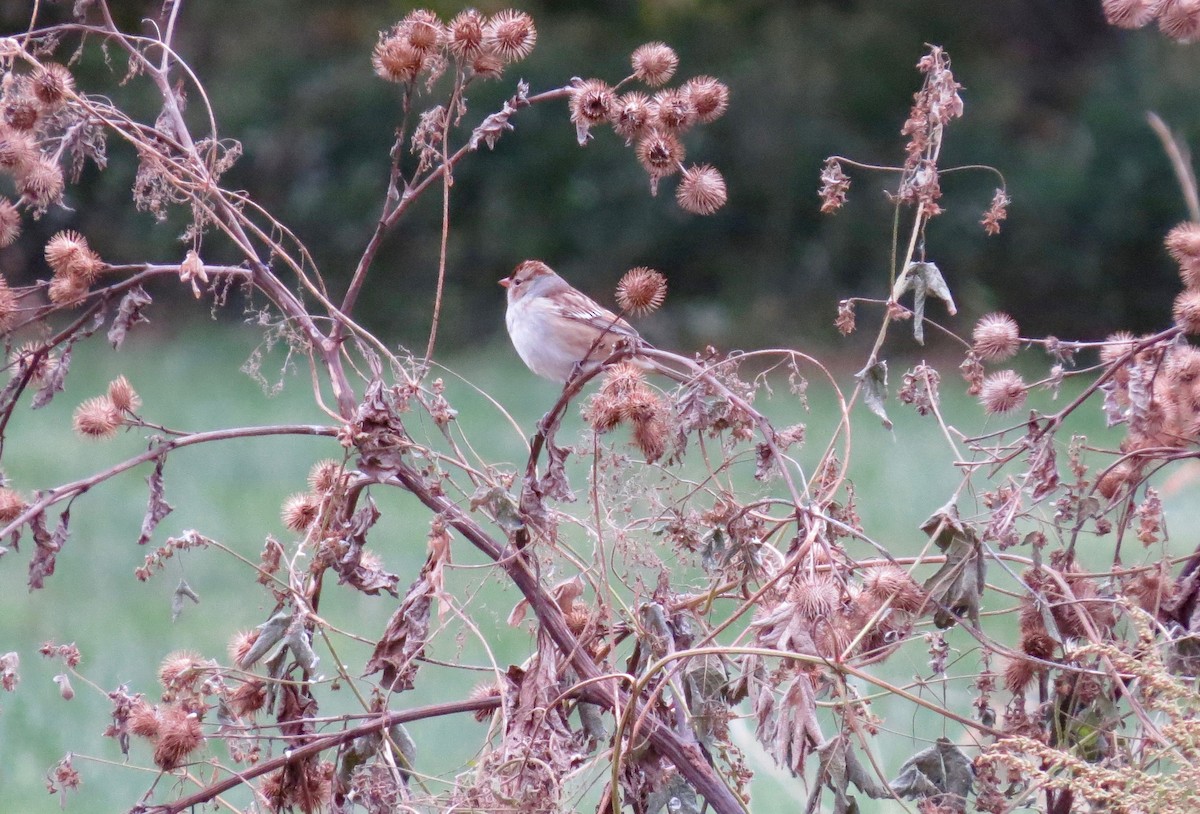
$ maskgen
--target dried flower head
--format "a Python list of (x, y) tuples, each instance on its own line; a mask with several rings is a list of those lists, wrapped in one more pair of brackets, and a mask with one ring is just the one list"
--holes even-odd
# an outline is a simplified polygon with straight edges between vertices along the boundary
[(89, 248), (86, 238), (77, 232), (66, 230), (55, 234), (45, 246), (45, 259), (56, 276), (75, 278), (88, 285), (96, 280), (103, 268), (103, 262), (96, 253)]
[(656, 115), (653, 104), (647, 95), (641, 92), (633, 91), (617, 98), (612, 105), (610, 116), (614, 131), (620, 136), (626, 139), (627, 144), (644, 133)]
[(633, 435), (634, 443), (642, 453), (647, 463), (653, 463), (661, 458), (665, 454), (667, 442), (671, 435), (671, 429), (667, 419), (667, 412), (660, 399), (654, 396), (658, 408), (648, 417), (635, 421)]
[(412, 83), (424, 68), (426, 55), (412, 47), (403, 36), (388, 35), (381, 38), (372, 52), (372, 65), (376, 74), (384, 80), (399, 83)]
[(347, 479), (347, 474), (341, 461), (334, 459), (326, 459), (315, 463), (308, 474), (308, 484), (313, 492), (319, 494), (329, 494), (343, 487)]
[(729, 102), (729, 88), (719, 80), (710, 76), (699, 76), (688, 80), (683, 86), (683, 90), (689, 97), (697, 121), (703, 123), (710, 123), (718, 119), (726, 112)]
[(9, 353), (9, 363), (15, 368), (14, 375), (19, 376), (24, 375), (25, 371), (31, 368), (30, 378), (34, 383), (42, 384), (57, 370), (59, 362), (54, 353), (35, 342), (26, 342)]
[(9, 199), (0, 196), (0, 248), (6, 247), (13, 244), (19, 236), (21, 231), (21, 220), (19, 211)]
[(1132, 333), (1125, 331), (1119, 331), (1108, 336), (1100, 350), (1100, 357), (1102, 362), (1107, 365), (1112, 364), (1132, 351), (1136, 344), (1136, 338)]
[(182, 764), (190, 754), (203, 744), (203, 732), (197, 716), (177, 707), (167, 706), (161, 711), (159, 733), (153, 757), (155, 763), (166, 772)]
[(1174, 302), (1172, 313), (1175, 321), (1188, 335), (1195, 335), (1200, 334), (1200, 290), (1186, 289), (1177, 296)]
[(799, 577), (789, 587), (787, 597), (790, 602), (794, 603), (797, 613), (808, 619), (827, 618), (841, 602), (841, 591), (839, 585), (828, 575), (821, 573), (816, 575)]
[(1158, 11), (1158, 25), (1163, 34), (1181, 43), (1190, 43), (1200, 39), (1200, 0), (1163, 0)]
[[(473, 701), (478, 701), (494, 699), (498, 700), (501, 696), (501, 692), (500, 687), (493, 682), (482, 682), (473, 687), (469, 694), (468, 700)], [(473, 717), (480, 722), (486, 721), (492, 716), (493, 708), (489, 707), (477, 710), (473, 713)]]
[(36, 143), (30, 134), (0, 126), (0, 168), (19, 173), (23, 172), (35, 162), (39, 155)]
[(680, 171), (682, 162), (686, 156), (682, 143), (674, 134), (651, 130), (639, 140), (636, 151), (639, 162), (650, 176), (652, 192), (656, 193), (658, 180)]
[(528, 56), (536, 44), (537, 32), (532, 18), (526, 13), (511, 9), (507, 9), (496, 14), (487, 21), (484, 30), (484, 47), (497, 55), (506, 63), (518, 61)]
[(422, 54), (427, 55), (440, 49), (445, 42), (446, 31), (441, 21), (434, 12), (423, 9), (417, 9), (407, 14), (395, 28), (395, 34), (404, 38), (410, 47)]
[(1186, 345), (1171, 348), (1165, 360), (1165, 371), (1169, 380), (1176, 385), (1190, 385), (1200, 379), (1200, 349), (1194, 346)]
[(472, 71), (475, 75), (485, 79), (499, 79), (503, 74), (504, 63), (499, 55), (482, 49), (474, 59), (471, 66)]
[(586, 134), (589, 127), (608, 121), (616, 100), (616, 97), (609, 85), (600, 79), (587, 79), (571, 89), (569, 102), (570, 120), (576, 124), (581, 144), (586, 141)]
[(863, 586), (866, 593), (878, 600), (885, 601), (890, 599), (891, 607), (908, 612), (916, 612), (922, 608), (926, 600), (925, 594), (908, 573), (896, 566), (888, 565), (869, 569), (863, 576)]
[(158, 710), (139, 698), (130, 712), (128, 719), (128, 731), (134, 735), (150, 739), (158, 738), (161, 726), (161, 722)]
[(187, 650), (179, 650), (168, 654), (161, 663), (158, 672), (158, 680), (165, 690), (176, 692), (194, 687), (197, 681), (203, 676), (205, 669), (212, 665), (202, 659), (199, 653)]
[(1014, 356), (1019, 348), (1019, 331), (1017, 323), (1007, 314), (997, 312), (986, 315), (979, 320), (973, 331), (973, 349), (976, 355), (982, 359), (994, 361), (1006, 359)]
[(16, 491), (7, 487), (0, 487), (0, 522), (5, 523), (10, 522), (20, 515), (28, 505), (26, 500)]
[(1098, 480), (1096, 486), (1098, 492), (1104, 497), (1111, 500), (1126, 487), (1139, 481), (1141, 474), (1141, 467), (1135, 464), (1132, 459), (1126, 459), (1104, 472)]
[(84, 437), (99, 440), (103, 440), (113, 437), (122, 423), (122, 417), (109, 397), (105, 395), (92, 398), (83, 402), (74, 412), (73, 423), (75, 432)]
[(309, 529), (317, 519), (320, 509), (321, 501), (320, 497), (311, 493), (295, 493), (285, 501), (281, 511), (281, 520), (286, 527), (295, 532), (302, 533)]
[(237, 631), (230, 640), (227, 646), (227, 651), (234, 664), (246, 668), (245, 660), (259, 636), (260, 631), (256, 629)]
[(844, 205), (851, 180), (844, 172), (839, 162), (833, 158), (828, 158), (823, 168), (820, 176), (821, 184), (819, 195), (822, 201), (821, 212), (827, 214), (835, 212)]
[(56, 277), (51, 280), (48, 291), (49, 300), (56, 305), (64, 307), (75, 307), (81, 304), (88, 293), (88, 284), (81, 279), (72, 277)]
[(1102, 7), (1106, 20), (1112, 25), (1123, 28), (1132, 29), (1144, 27), (1157, 16), (1162, 0), (1102, 0)]
[(616, 299), (623, 311), (634, 314), (646, 314), (657, 310), (665, 299), (667, 291), (667, 281), (663, 274), (647, 267), (636, 267), (627, 271), (618, 283), (616, 291)]
[(37, 158), (23, 168), (17, 179), (17, 187), (26, 202), (36, 210), (42, 210), (61, 200), (64, 187), (64, 179), (62, 171), (56, 162), (49, 158), (43, 156)]
[(990, 414), (1003, 414), (1019, 408), (1024, 402), (1026, 397), (1026, 387), (1024, 381), (1014, 370), (1004, 370), (988, 376), (983, 382), (980, 395), (980, 400), (986, 412)]
[(13, 129), (19, 131), (32, 131), (37, 125), (41, 112), (41, 107), (34, 98), (21, 94), (17, 94), (8, 99), (5, 104), (3, 112), (4, 122)]
[(142, 402), (139, 395), (123, 374), (116, 379), (110, 382), (108, 388), (108, 396), (116, 409), (122, 412), (134, 412), (140, 407)]
[(726, 203), (727, 195), (725, 180), (717, 169), (707, 164), (692, 166), (683, 170), (682, 178), (676, 191), (676, 199), (679, 206), (686, 211), (701, 215), (709, 215), (721, 208)]
[(671, 79), (675, 72), (679, 61), (677, 54), (671, 47), (662, 42), (650, 42), (638, 47), (631, 56), (631, 64), (635, 77), (646, 84), (655, 87), (662, 85)]
[(265, 682), (257, 679), (251, 679), (243, 683), (229, 695), (228, 702), (230, 710), (237, 716), (242, 717), (253, 714), (265, 706), (268, 696)]
[(69, 70), (61, 64), (48, 62), (43, 64), (33, 75), (31, 79), (31, 87), (34, 95), (40, 102), (48, 107), (54, 107), (60, 104), (74, 88), (74, 80)]
[(484, 27), (487, 19), (478, 11), (474, 9), (466, 9), (453, 18), (448, 25), (446, 38), (449, 51), (457, 58), (464, 61), (472, 60), (481, 52), (484, 35)]
[(681, 88), (673, 88), (660, 91), (653, 96), (653, 102), (656, 112), (655, 124), (660, 129), (667, 131), (681, 133), (690, 128), (696, 120), (696, 114), (689, 95)]
[(1171, 256), (1177, 261), (1181, 263), (1189, 261), (1200, 261), (1200, 223), (1190, 222), (1183, 222), (1174, 227), (1167, 235), (1164, 241), (1166, 247)]

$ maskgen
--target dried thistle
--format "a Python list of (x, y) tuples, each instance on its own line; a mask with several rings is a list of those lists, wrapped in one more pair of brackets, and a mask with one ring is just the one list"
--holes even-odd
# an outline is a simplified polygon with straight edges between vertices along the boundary
[(533, 20), (528, 14), (511, 9), (500, 12), (490, 18), (484, 28), (484, 48), (493, 52), (507, 63), (515, 62), (523, 59), (529, 55), (535, 46), (537, 39), (537, 32)]
[(188, 756), (203, 744), (203, 732), (197, 716), (178, 707), (168, 706), (161, 711), (159, 732), (153, 758), (156, 765), (166, 771), (176, 768), (184, 762)]
[(636, 151), (638, 159), (650, 177), (652, 194), (656, 194), (658, 180), (680, 171), (682, 162), (686, 156), (683, 145), (675, 135), (652, 129), (638, 141)]
[(580, 145), (586, 144), (589, 127), (608, 121), (616, 102), (616, 97), (612, 89), (600, 79), (587, 79), (571, 89), (569, 100), (570, 119), (576, 126), (577, 137)]
[(659, 129), (670, 132), (681, 133), (690, 128), (696, 120), (696, 113), (689, 95), (682, 89), (668, 89), (656, 93), (652, 100), (656, 111), (656, 124)]
[(428, 55), (442, 48), (446, 38), (446, 31), (441, 21), (434, 12), (423, 9), (412, 10), (395, 26), (395, 34), (403, 38), (412, 49), (423, 55)]
[(35, 97), (44, 105), (51, 108), (59, 105), (74, 88), (74, 78), (66, 67), (57, 63), (44, 63), (33, 75), (31, 79), (31, 88)]
[(617, 98), (612, 105), (610, 116), (614, 132), (626, 139), (627, 145), (646, 131), (656, 114), (653, 104), (647, 95), (641, 92), (633, 91)]
[(0, 196), (0, 248), (6, 247), (13, 244), (21, 233), (21, 220), (19, 211), (9, 199)]
[(667, 281), (662, 273), (647, 267), (635, 267), (624, 274), (618, 284), (616, 291), (616, 300), (623, 311), (638, 315), (651, 313), (659, 308), (665, 300), (667, 289)]
[(41, 113), (41, 105), (33, 98), (22, 95), (15, 95), (6, 101), (3, 112), (4, 123), (13, 129), (19, 131), (31, 131), (37, 126)]
[(230, 709), (236, 716), (243, 717), (254, 714), (265, 706), (268, 698), (266, 682), (256, 679), (252, 679), (244, 682), (228, 696), (228, 704)]
[(412, 47), (404, 37), (392, 35), (381, 36), (372, 53), (372, 65), (376, 74), (384, 80), (397, 83), (412, 83), (425, 67), (426, 55)]
[(1007, 314), (997, 312), (986, 315), (979, 320), (973, 331), (973, 351), (981, 359), (995, 361), (1006, 359), (1014, 356), (1019, 348), (1019, 329), (1017, 323)]
[(729, 88), (719, 80), (710, 76), (698, 76), (687, 81), (682, 88), (689, 98), (697, 121), (701, 123), (710, 123), (718, 119), (726, 112), (729, 102)]
[(55, 275), (77, 279), (86, 285), (93, 283), (99, 275), (104, 266), (103, 262), (96, 253), (89, 248), (86, 238), (77, 232), (67, 230), (56, 233), (45, 246), (45, 259)]
[(139, 698), (130, 711), (128, 718), (128, 730), (131, 734), (149, 739), (158, 738), (161, 726), (161, 722), (158, 710)]
[(631, 63), (634, 76), (644, 83), (653, 87), (661, 86), (671, 79), (677, 68), (679, 60), (677, 55), (671, 47), (662, 42), (650, 42), (638, 47), (631, 56)]
[(0, 168), (20, 174), (33, 165), (40, 155), (36, 143), (31, 135), (0, 125)]
[(86, 400), (75, 411), (73, 421), (74, 431), (83, 437), (99, 440), (104, 440), (113, 437), (122, 423), (121, 415), (109, 397), (105, 395)]
[(212, 666), (209, 662), (204, 661), (199, 654), (193, 651), (181, 650), (168, 654), (161, 663), (158, 672), (158, 680), (165, 690), (175, 693), (193, 688), (198, 680), (202, 677), (206, 669)]
[(457, 58), (463, 61), (469, 61), (474, 59), (481, 53), (482, 49), (486, 19), (481, 13), (474, 9), (466, 9), (453, 18), (447, 28), (447, 46), (450, 52)]
[(1200, 38), (1200, 3), (1195, 0), (1163, 0), (1158, 12), (1158, 23), (1160, 31), (1165, 35), (1181, 43), (1191, 43)]
[(1187, 335), (1195, 335), (1200, 334), (1200, 290), (1186, 289), (1177, 296), (1173, 305), (1172, 314), (1176, 323)]
[(1106, 19), (1109, 24), (1123, 28), (1134, 29), (1143, 27), (1155, 19), (1163, 0), (1102, 0), (1102, 8)]
[(135, 412), (141, 405), (141, 398), (123, 374), (108, 384), (108, 396), (117, 410), (123, 412)]
[(676, 199), (679, 206), (686, 211), (701, 215), (709, 215), (721, 208), (726, 203), (727, 195), (725, 180), (717, 169), (707, 164), (689, 166), (683, 170), (682, 177), (676, 192)]
[(0, 522), (7, 523), (17, 518), (26, 508), (28, 504), (26, 500), (16, 491), (8, 487), (0, 487)]
[(303, 533), (311, 527), (319, 515), (321, 504), (320, 497), (311, 493), (296, 493), (287, 498), (281, 510), (281, 520), (287, 528), (297, 533)]
[(64, 188), (64, 177), (61, 169), (55, 161), (46, 157), (39, 157), (23, 168), (17, 179), (17, 187), (26, 203), (36, 210), (41, 211), (60, 201)]
[(1024, 402), (1026, 397), (1026, 387), (1024, 381), (1014, 370), (1004, 370), (987, 377), (983, 382), (980, 394), (980, 399), (985, 411), (990, 414), (1003, 414), (1019, 408)]
[(334, 459), (326, 459), (315, 463), (308, 474), (308, 484), (313, 492), (319, 494), (330, 494), (344, 487), (348, 476), (341, 461)]
[(1132, 333), (1125, 331), (1119, 331), (1108, 336), (1100, 350), (1100, 357), (1103, 364), (1109, 365), (1126, 356), (1136, 345), (1136, 338)]

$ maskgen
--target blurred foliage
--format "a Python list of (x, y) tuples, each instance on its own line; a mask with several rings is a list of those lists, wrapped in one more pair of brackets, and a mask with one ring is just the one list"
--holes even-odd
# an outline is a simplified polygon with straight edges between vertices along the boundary
[[(1200, 47), (1175, 45), (1151, 29), (1126, 33), (1104, 25), (1098, 0), (1017, 0), (992, 4), (897, 0), (726, 3), (702, 0), (631, 0), (589, 5), (551, 1), (520, 4), (538, 20), (539, 40), (533, 55), (502, 80), (472, 87), (468, 127), (499, 106), (522, 76), (536, 92), (561, 85), (575, 75), (619, 80), (634, 46), (655, 38), (669, 42), (681, 55), (679, 78), (710, 73), (730, 84), (733, 102), (725, 118), (686, 137), (690, 160), (714, 163), (726, 175), (731, 195), (726, 209), (705, 219), (677, 209), (671, 182), (655, 200), (631, 152), (609, 131), (579, 149), (563, 103), (523, 111), (498, 146), (466, 160), (454, 176), (444, 347), (501, 333), (502, 298), (494, 282), (524, 257), (540, 257), (601, 299), (626, 267), (645, 263), (667, 272), (675, 296), (646, 331), (673, 346), (800, 343), (831, 336), (836, 299), (852, 295), (885, 297), (893, 213), (882, 192), (893, 178), (854, 171), (848, 207), (832, 217), (818, 214), (817, 175), (825, 156), (837, 153), (875, 164), (902, 161), (901, 125), (919, 80), (914, 65), (928, 42), (946, 46), (964, 90), (966, 115), (949, 134), (942, 164), (990, 164), (1004, 173), (1014, 202), (1001, 236), (987, 238), (977, 223), (997, 182), (991, 173), (969, 172), (943, 177), (945, 215), (931, 225), (928, 246), (964, 308), (960, 321), (995, 307), (1017, 314), (1024, 333), (1096, 338), (1119, 328), (1142, 330), (1164, 326), (1178, 282), (1161, 246), (1162, 234), (1186, 215), (1176, 180), (1144, 114), (1154, 109), (1191, 144), (1200, 144)], [(344, 286), (378, 216), (400, 104), (399, 89), (373, 76), (368, 60), (377, 32), (407, 13), (407, 3), (270, 0), (238, 5), (189, 0), (180, 18), (177, 48), (203, 80), (224, 138), (241, 140), (246, 154), (225, 181), (245, 189), (305, 240), (334, 291)], [(82, 186), (69, 192), (70, 212), (53, 211), (0, 260), (9, 279), (44, 275), (39, 251), (47, 235), (67, 225), (82, 230), (109, 261), (181, 259), (180, 223), (157, 229), (148, 214), (133, 215), (128, 196), (136, 159), (113, 144), (109, 172), (88, 171)], [(435, 188), (386, 242), (361, 305), (362, 322), (405, 344), (423, 344), (436, 274), (441, 208)], [(125, 67), (118, 53), (107, 67), (98, 39), (82, 55), (80, 87), (109, 95), (138, 94), (147, 119), (155, 116), (153, 97), (139, 80), (114, 89)], [(148, 29), (157, 5), (122, 3), (123, 25)], [(29, 9), (0, 6), (3, 31), (24, 30)], [(70, 2), (42, 6), (44, 19), (65, 17)], [(428, 5), (447, 18), (461, 6), (437, 1)], [(218, 259), (219, 238), (207, 244), (205, 258)], [(204, 111), (193, 93), (190, 115)], [(507, 4), (479, 3), (489, 13)]]

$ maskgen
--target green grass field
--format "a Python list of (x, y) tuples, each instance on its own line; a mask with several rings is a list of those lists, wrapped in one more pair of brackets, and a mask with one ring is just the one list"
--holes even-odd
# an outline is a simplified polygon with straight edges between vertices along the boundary
[[(178, 556), (147, 584), (132, 576), (147, 552), (135, 545), (145, 505), (147, 465), (82, 495), (71, 507), (72, 533), (44, 590), (30, 593), (25, 585), (31, 539), (0, 559), (0, 652), (16, 650), (21, 656), (21, 683), (14, 694), (0, 693), (0, 812), (59, 811), (60, 798), (47, 795), (42, 777), (67, 751), (73, 751), (85, 785), (68, 811), (123, 811), (133, 806), (156, 774), (124, 764), (116, 742), (102, 737), (110, 706), (103, 693), (123, 683), (155, 700), (154, 672), (164, 654), (184, 648), (223, 660), (228, 634), (263, 622), (271, 606), (244, 566), (215, 550)], [(272, 397), (238, 369), (259, 341), (250, 329), (229, 326), (222, 332), (195, 329), (171, 337), (145, 330), (115, 354), (95, 341), (77, 349), (66, 391), (40, 412), (20, 406), (5, 439), (5, 474), (26, 494), (103, 468), (145, 449), (144, 434), (131, 432), (106, 443), (86, 443), (69, 432), (72, 409), (85, 398), (101, 393), (109, 379), (124, 373), (143, 397), (143, 416), (166, 426), (191, 430), (286, 422), (329, 423), (314, 405), (304, 365), (285, 374), (283, 391)], [(177, 509), (162, 522), (151, 545), (193, 528), (256, 561), (266, 535), (290, 540), (277, 515), (284, 497), (305, 488), (304, 478), (312, 462), (342, 453), (333, 439), (280, 437), (182, 450), (168, 459), (166, 497)], [(864, 408), (855, 411), (851, 470), (866, 531), (897, 555), (916, 553), (925, 543), (916, 526), (949, 498), (959, 479), (946, 441), (934, 422), (892, 401), (889, 407), (896, 429), (888, 433)], [(527, 435), (558, 389), (526, 373), (506, 346), (447, 364), (501, 403)], [(409, 496), (376, 491), (384, 517), (369, 539), (404, 588), (414, 579), (422, 564), (429, 517)], [(481, 559), (455, 538), (455, 584), (480, 587), (476, 620), (495, 644), (499, 667), (521, 662), (529, 653), (530, 635), (503, 623), (516, 598), (494, 580), (480, 578)], [(524, 436), (478, 393), (447, 373), (447, 395), (482, 459), (518, 465), (524, 457)], [(962, 730), (894, 699), (880, 699), (873, 710), (886, 719), (882, 763), (890, 771), (942, 733), (959, 739)], [(481, 731), (475, 722), (442, 720), (413, 726), (419, 769), (436, 775), (469, 760)], [(764, 409), (783, 426), (800, 420), (809, 424), (807, 445), (799, 457), (806, 465), (819, 456), (835, 419), (827, 389), (812, 375), (810, 412), (805, 413), (781, 382)], [(334, 626), (377, 637), (397, 602), (327, 587), (321, 613)], [(754, 808), (767, 812), (806, 796), (805, 789), (764, 762), (745, 723), (737, 731), (759, 774)], [(416, 705), (457, 698), (485, 674), (423, 666), (416, 691), (394, 698), (395, 705)], [(62, 701), (52, 680), (61, 667), (37, 655), (40, 642), (77, 642), (83, 653), (81, 671), (96, 687), (75, 681), (75, 699)], [(1195, 523), (1195, 471), (1179, 467), (1162, 481), (1173, 528), (1184, 529)], [(942, 404), (950, 421), (968, 433), (985, 427), (978, 408), (962, 395), (962, 381), (946, 372)], [(881, 674), (901, 683), (928, 671), (919, 644), (889, 661)], [(182, 577), (202, 599), (171, 623), (171, 595)], [(450, 635), (435, 656), (480, 664), (483, 656), (469, 637), (460, 650)], [(355, 675), (369, 652), (369, 645), (338, 638), (338, 654)], [(1087, 407), (1073, 431), (1111, 440), (1096, 407)], [(969, 688), (961, 681), (946, 691), (953, 705), (965, 710)], [(574, 411), (562, 436), (573, 439), (584, 425)], [(278, 378), (278, 351), (262, 364), (267, 379)], [(897, 804), (862, 801), (864, 811), (899, 811)], [(134, 742), (134, 763), (150, 765), (148, 747)], [(1036, 394), (1032, 406), (1055, 410), (1047, 394)], [(1172, 540), (1172, 553), (1191, 549), (1193, 539)], [(1112, 554), (1105, 548), (1084, 553), (1103, 564)], [(332, 655), (321, 647), (322, 668), (329, 675)], [(970, 651), (958, 671), (972, 673)], [(350, 694), (343, 691), (344, 711), (354, 709)], [(845, 372), (838, 381), (847, 390), (853, 379)], [(970, 641), (953, 637), (955, 647), (969, 648)], [(1138, 547), (1126, 561), (1145, 556)], [(851, 553), (869, 557), (865, 545)], [(894, 362), (893, 379), (904, 370)]]

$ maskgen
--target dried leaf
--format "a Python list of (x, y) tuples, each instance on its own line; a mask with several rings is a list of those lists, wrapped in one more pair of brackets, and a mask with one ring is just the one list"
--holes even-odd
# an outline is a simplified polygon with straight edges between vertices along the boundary
[(892, 299), (896, 301), (906, 292), (911, 290), (914, 296), (913, 309), (913, 325), (914, 337), (918, 343), (924, 345), (923, 324), (925, 304), (928, 295), (932, 295), (944, 301), (950, 315), (955, 315), (957, 310), (949, 289), (938, 267), (933, 262), (916, 262), (910, 264), (896, 282), (892, 292)]
[(489, 115), (484, 120), (473, 132), (468, 143), (468, 148), (475, 151), (481, 142), (485, 143), (490, 149), (494, 149), (496, 143), (505, 131), (510, 131), (515, 128), (508, 121), (514, 113), (522, 107), (528, 105), (528, 95), (529, 85), (522, 79), (518, 84), (517, 94), (511, 99), (505, 102), (501, 111)]
[(0, 687), (9, 692), (14, 692), (20, 680), (19, 669), (20, 658), (18, 652), (11, 651), (0, 655)]
[(49, 372), (42, 380), (42, 384), (32, 400), (32, 409), (38, 409), (47, 405), (51, 402), (55, 394), (64, 390), (66, 377), (70, 367), (72, 348), (69, 343), (56, 362), (52, 367)]
[(960, 521), (956, 507), (951, 503), (939, 509), (920, 527), (946, 555), (946, 560), (936, 573), (924, 582), (923, 588), (938, 605), (934, 618), (935, 625), (943, 629), (952, 626), (958, 617), (965, 616), (978, 627), (980, 602), (985, 576), (981, 545), (975, 530)]
[(154, 470), (148, 477), (149, 497), (147, 509), (142, 522), (141, 531), (137, 541), (138, 545), (144, 545), (150, 540), (158, 523), (172, 511), (173, 507), (165, 501), (164, 494), (163, 471), (166, 458), (165, 453), (157, 458)]
[(315, 671), (319, 661), (311, 645), (311, 632), (304, 626), (302, 616), (297, 615), (293, 620), (288, 630), (285, 642), (296, 658), (300, 666), (307, 672), (311, 673)]
[(200, 597), (190, 586), (184, 579), (181, 579), (173, 594), (171, 606), (171, 614), (172, 622), (176, 622), (184, 607), (184, 598), (189, 599), (196, 604), (200, 604)]
[(694, 789), (680, 773), (674, 773), (666, 786), (662, 788), (656, 789), (646, 796), (645, 814), (656, 814), (663, 809), (670, 814), (701, 814), (701, 802)]
[(482, 507), (486, 509), (498, 526), (508, 534), (514, 533), (524, 528), (525, 524), (520, 515), (517, 502), (508, 491), (498, 486), (489, 486), (485, 484), (480, 486), (470, 498), (470, 510), (475, 511)]
[(114, 349), (119, 349), (129, 331), (137, 324), (150, 322), (141, 312), (152, 302), (151, 298), (141, 286), (136, 286), (127, 293), (122, 299), (118, 309), (118, 313), (106, 336)]
[(903, 764), (897, 777), (889, 785), (895, 793), (907, 799), (918, 799), (941, 794), (955, 795), (964, 802), (973, 785), (974, 773), (972, 762), (958, 747), (946, 738), (939, 738), (934, 745), (916, 754)]
[(816, 715), (815, 693), (809, 676), (802, 673), (793, 678), (776, 705), (770, 688), (760, 694), (756, 711), (759, 721), (756, 731), (756, 737), (778, 763), (797, 777), (804, 773), (804, 763), (811, 749), (824, 741)]
[(879, 361), (858, 372), (854, 377), (862, 384), (864, 402), (871, 411), (881, 418), (884, 427), (891, 430), (893, 425), (886, 413), (885, 403), (887, 396), (887, 361)]
[(403, 781), (407, 783), (411, 776), (411, 770), (415, 763), (417, 752), (417, 746), (407, 729), (401, 724), (396, 724), (388, 729), (388, 736), (395, 752), (396, 764), (399, 769)]
[[(238, 662), (238, 666), (247, 669), (251, 667), (281, 641), (287, 632), (291, 619), (291, 613), (285, 609), (277, 612), (268, 620), (257, 627), (258, 635), (253, 644), (242, 659)], [(278, 652), (282, 655), (282, 649)]]
[(68, 508), (61, 514), (59, 523), (52, 535), (45, 526), (45, 514), (39, 513), (29, 521), (36, 547), (34, 554), (30, 561), (28, 583), (32, 591), (44, 587), (44, 579), (54, 573), (57, 555), (67, 540), (70, 512)]

